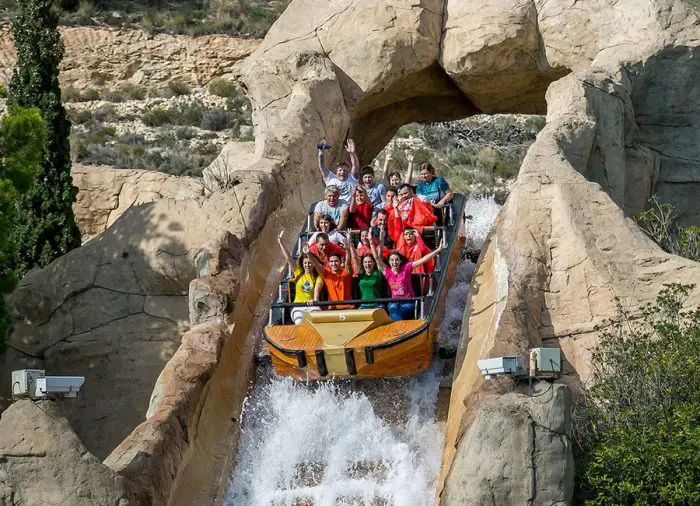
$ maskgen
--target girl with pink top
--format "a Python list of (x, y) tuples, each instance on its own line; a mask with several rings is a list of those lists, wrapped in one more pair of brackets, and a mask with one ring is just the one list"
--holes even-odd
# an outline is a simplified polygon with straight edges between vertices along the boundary
[[(443, 235), (443, 240), (440, 245), (436, 249), (417, 260), (410, 262), (402, 255), (395, 251), (390, 254), (388, 260), (389, 266), (384, 263), (381, 246), (379, 253), (372, 240), (370, 246), (377, 265), (378, 270), (383, 274), (387, 281), (392, 298), (400, 299), (416, 297), (411, 282), (411, 274), (413, 269), (431, 260), (441, 251), (447, 247)], [(415, 302), (393, 302), (388, 304), (388, 312), (390, 317), (394, 320), (414, 319), (414, 314)], [(380, 239), (380, 245), (384, 243)]]

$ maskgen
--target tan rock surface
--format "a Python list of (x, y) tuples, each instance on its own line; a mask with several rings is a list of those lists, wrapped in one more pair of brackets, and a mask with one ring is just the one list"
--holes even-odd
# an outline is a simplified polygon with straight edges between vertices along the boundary
[(52, 402), (47, 401), (36, 403), (29, 400), (22, 400), (15, 403), (2, 413), (0, 420), (0, 503), (6, 506), (39, 505), (56, 506), (70, 505), (81, 506), (119, 506), (143, 504), (144, 498), (133, 484), (104, 465), (85, 448)]
[(208, 215), (198, 200), (162, 200), (129, 208), (106, 232), (46, 267), (28, 274), (7, 302), (17, 319), (7, 345), (14, 351), (4, 357), (2, 387), (9, 384), (9, 371), (36, 357), (51, 374), (74, 374), (86, 376), (84, 395), (65, 404), (66, 413), (76, 431), (88, 448), (99, 457), (104, 457), (144, 418), (151, 389), (159, 373), (178, 348), (181, 333), (189, 324), (187, 293), (190, 280), (196, 276), (195, 258), (207, 250), (210, 264), (232, 267), (242, 260), (242, 247), (235, 237), (229, 236), (225, 252), (214, 250), (210, 242), (228, 228), (214, 207)]
[(566, 504), (572, 495), (574, 482), (574, 464), (571, 438), (571, 393), (566, 385), (543, 382), (531, 387), (525, 386), (514, 392), (489, 392), (485, 397), (479, 410), (463, 435), (455, 457), (455, 462), (443, 493), (443, 504), (468, 504), (494, 505), (509, 504)]
[(195, 326), (183, 335), (179, 348), (159, 375), (154, 387), (144, 421), (129, 434), (105, 460), (104, 464), (139, 486), (149, 494), (148, 504), (163, 505), (167, 503), (169, 492), (198, 421), (197, 410), (204, 387), (218, 364), (227, 333), (226, 328), (215, 323)]
[(202, 185), (194, 178), (174, 176), (154, 171), (119, 169), (101, 166), (82, 165), (75, 163), (72, 168), (73, 183), (79, 190), (76, 202), (73, 207), (80, 230), (83, 235), (95, 235), (101, 233), (130, 207), (164, 198), (179, 200), (195, 198), (203, 194)]
[[(61, 65), (61, 84), (70, 84), (80, 89), (114, 85), (126, 81), (147, 86), (156, 86), (164, 84), (171, 80), (180, 80), (191, 84), (204, 85), (216, 77), (233, 77), (237, 63), (249, 55), (259, 44), (259, 39), (248, 39), (222, 35), (193, 36), (160, 34), (150, 35), (139, 29), (100, 27), (64, 27), (60, 29), (67, 51)], [(8, 28), (0, 32), (0, 80), (8, 83), (15, 61), (15, 52)]]
[[(547, 97), (551, 106), (547, 125), (528, 152), (518, 179), (500, 215), (475, 276), (475, 287), (465, 316), (469, 317), (468, 329), (462, 340), (455, 373), (443, 461), (443, 471), (446, 481), (441, 504), (452, 504), (448, 488), (456, 486), (450, 473), (463, 474), (478, 466), (456, 458), (466, 441), (458, 435), (466, 432), (485, 409), (484, 400), (489, 389), (475, 365), (478, 358), (523, 354), (530, 346), (561, 346), (566, 360), (565, 371), (570, 380), (587, 380), (590, 368), (590, 349), (597, 333), (616, 314), (614, 297), (618, 297), (626, 308), (637, 308), (652, 300), (665, 283), (679, 282), (700, 284), (700, 264), (664, 253), (628, 218), (611, 198), (616, 196), (624, 201), (624, 192), (608, 194), (598, 184), (586, 180), (581, 173), (593, 178), (607, 170), (613, 174), (620, 169), (612, 163), (612, 153), (620, 153), (617, 159), (624, 165), (624, 145), (632, 145), (635, 132), (629, 129), (625, 111), (632, 114), (628, 95), (630, 81), (621, 82), (603, 72), (571, 74), (550, 87)], [(700, 306), (700, 292), (689, 303)], [(626, 184), (625, 174), (617, 174), (621, 182)], [(606, 156), (599, 156), (595, 150), (605, 150)], [(596, 139), (605, 137), (606, 145)]]

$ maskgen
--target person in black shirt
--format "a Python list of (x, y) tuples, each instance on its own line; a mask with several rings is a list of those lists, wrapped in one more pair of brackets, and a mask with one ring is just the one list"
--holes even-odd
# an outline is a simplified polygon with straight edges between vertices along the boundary
[[(381, 236), (384, 235), (384, 247), (385, 251), (394, 249), (395, 245), (388, 232), (388, 211), (381, 209), (377, 211), (374, 223), (371, 228), (372, 235), (377, 242), (379, 241)], [(380, 234), (382, 230), (384, 230), (384, 234)]]

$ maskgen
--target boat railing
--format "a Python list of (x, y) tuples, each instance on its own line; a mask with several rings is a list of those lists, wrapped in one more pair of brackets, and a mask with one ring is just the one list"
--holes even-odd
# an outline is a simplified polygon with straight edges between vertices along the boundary
[[(394, 303), (415, 303), (414, 310), (415, 319), (425, 319), (425, 309), (427, 296), (421, 296), (417, 297), (397, 298), (357, 299), (337, 301), (319, 301), (304, 303), (299, 303), (277, 302), (271, 304), (269, 314), (269, 325), (273, 325), (274, 318), (273, 313), (273, 309), (287, 309), (313, 307), (343, 306), (350, 305), (355, 306), (366, 305), (377, 305), (377, 306)], [(285, 325), (285, 315), (282, 311), (282, 324)], [(349, 311), (358, 308), (347, 308), (342, 311)]]

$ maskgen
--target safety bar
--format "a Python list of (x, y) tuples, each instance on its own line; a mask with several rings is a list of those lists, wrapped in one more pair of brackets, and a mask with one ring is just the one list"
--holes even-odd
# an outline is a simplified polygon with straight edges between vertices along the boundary
[(380, 304), (391, 303), (422, 302), (425, 296), (420, 297), (406, 298), (392, 298), (368, 299), (360, 300), (356, 299), (336, 301), (318, 301), (311, 303), (281, 303), (279, 302), (271, 304), (271, 308), (288, 308), (303, 307), (316, 306), (320, 307), (325, 306), (329, 306), (357, 304)]

